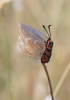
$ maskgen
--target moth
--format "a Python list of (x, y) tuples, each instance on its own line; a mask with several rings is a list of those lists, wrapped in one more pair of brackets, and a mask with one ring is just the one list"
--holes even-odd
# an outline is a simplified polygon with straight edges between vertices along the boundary
[(52, 52), (53, 42), (51, 39), (51, 34), (50, 27), (51, 25), (48, 26), (49, 32), (47, 31), (44, 25), (43, 26), (43, 27), (46, 31), (48, 35), (48, 37), (47, 37), (43, 34), (44, 33), (40, 31), (35, 29), (29, 25), (22, 23), (20, 23), (18, 24), (19, 28), (19, 45), (20, 47), (23, 51), (24, 52), (30, 57), (38, 61), (41, 61), (43, 63), (48, 63), (50, 60)]

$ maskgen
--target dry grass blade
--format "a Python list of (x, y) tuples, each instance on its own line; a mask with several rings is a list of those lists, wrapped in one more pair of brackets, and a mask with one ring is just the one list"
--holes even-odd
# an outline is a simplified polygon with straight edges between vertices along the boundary
[(55, 89), (53, 94), (54, 94), (55, 97), (60, 88), (67, 74), (70, 69), (70, 61), (64, 72), (60, 80)]

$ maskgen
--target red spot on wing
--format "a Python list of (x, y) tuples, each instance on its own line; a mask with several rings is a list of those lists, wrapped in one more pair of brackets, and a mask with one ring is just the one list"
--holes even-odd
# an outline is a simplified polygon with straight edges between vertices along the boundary
[(48, 44), (47, 44), (46, 48), (50, 49), (52, 47)]
[(46, 55), (43, 55), (41, 59), (42, 64), (43, 63), (47, 63), (49, 59)]
[(49, 51), (48, 53), (46, 49), (45, 51), (43, 52), (47, 54), (46, 55), (50, 56), (51, 55)]

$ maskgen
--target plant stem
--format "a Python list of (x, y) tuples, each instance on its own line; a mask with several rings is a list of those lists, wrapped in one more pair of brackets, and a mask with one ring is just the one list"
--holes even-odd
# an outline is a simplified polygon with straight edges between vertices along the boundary
[(10, 98), (9, 96), (10, 99), (8, 100), (13, 100), (13, 98), (11, 88), (11, 76), (12, 70), (10, 58), (10, 54), (9, 43), (7, 34), (6, 23), (6, 19), (4, 9), (3, 7), (1, 13), (1, 19), (2, 17), (1, 21), (2, 19), (2, 27), (3, 37), (4, 47), (6, 60), (6, 65), (4, 66), (7, 66), (8, 72), (8, 83)]
[(45, 64), (42, 63), (43, 66), (47, 76), (50, 88), (50, 92), (52, 99), (53, 100), (54, 100), (52, 88), (50, 78), (48, 72), (48, 71)]

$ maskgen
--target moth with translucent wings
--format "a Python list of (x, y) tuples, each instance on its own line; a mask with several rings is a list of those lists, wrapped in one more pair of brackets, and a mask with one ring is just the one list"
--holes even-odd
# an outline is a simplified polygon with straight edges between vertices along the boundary
[(42, 61), (40, 62), (43, 63), (48, 63), (50, 60), (52, 52), (53, 42), (51, 39), (51, 35), (50, 26), (52, 25), (48, 25), (49, 32), (47, 31), (44, 25), (43, 26), (43, 27), (47, 33), (48, 37), (47, 37), (43, 34), (44, 33), (40, 31), (35, 29), (32, 27), (28, 25), (23, 23), (20, 23), (18, 24), (19, 28), (19, 45), (22, 50), (30, 57), (36, 60)]

